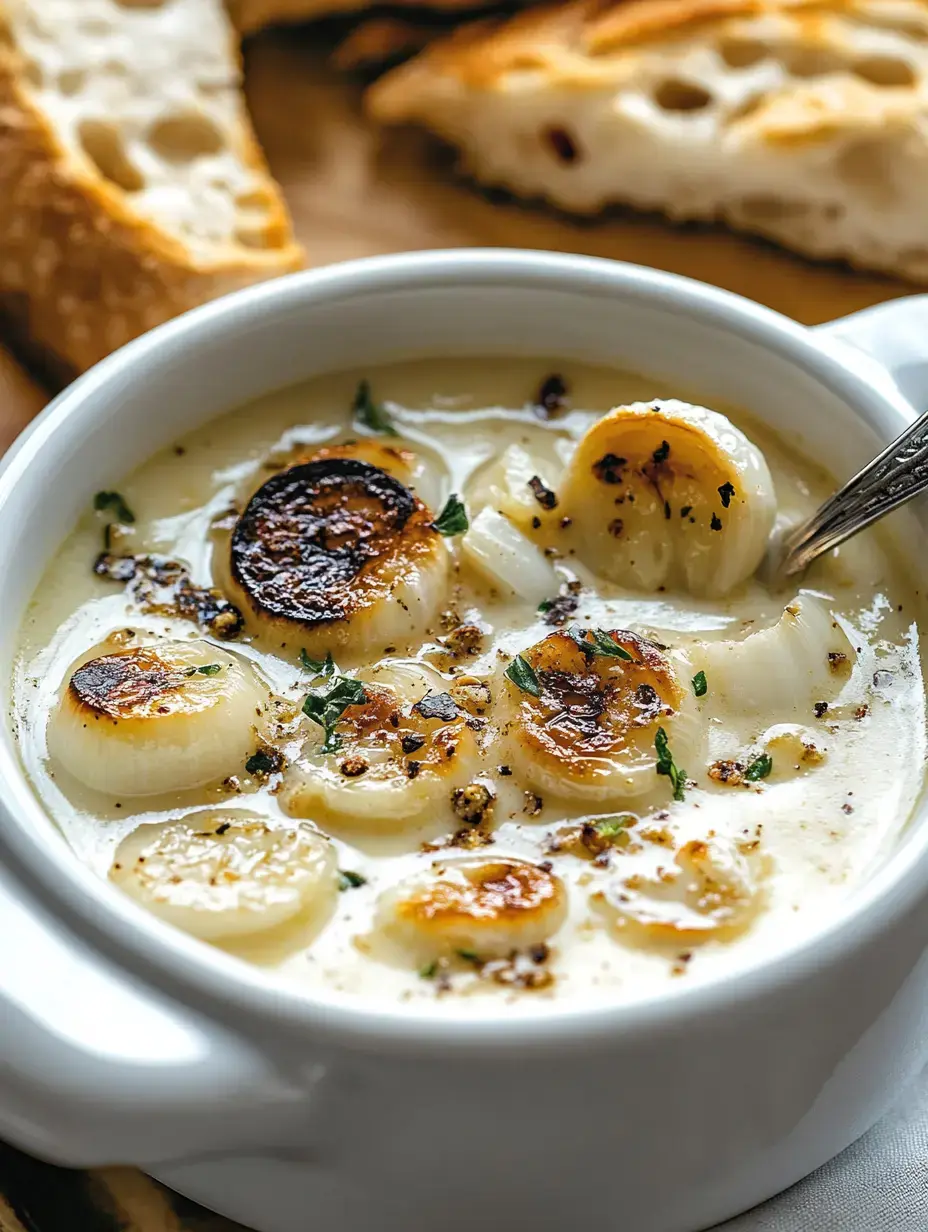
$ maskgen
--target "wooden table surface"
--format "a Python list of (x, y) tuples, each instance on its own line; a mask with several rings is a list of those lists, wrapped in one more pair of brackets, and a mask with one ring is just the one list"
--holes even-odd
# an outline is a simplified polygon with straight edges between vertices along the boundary
[[(624, 259), (702, 279), (760, 301), (811, 325), (911, 291), (902, 284), (802, 262), (764, 244), (740, 239), (713, 228), (671, 228), (654, 219), (623, 216), (580, 226), (537, 209), (489, 199), (453, 177), (451, 159), (418, 133), (379, 134), (362, 119), (358, 84), (339, 76), (326, 64), (334, 32), (279, 32), (258, 37), (246, 50), (248, 96), (257, 129), (274, 173), (283, 186), (311, 264), (325, 264), (349, 258), (415, 249), (473, 245), (531, 247)], [(0, 1149), (0, 1232), (229, 1232), (234, 1226), (170, 1195), (132, 1169), (110, 1169), (84, 1175), (37, 1163), (6, 1147)], [(0, 450), (4, 450), (48, 398), (48, 390), (29, 377), (0, 339)]]

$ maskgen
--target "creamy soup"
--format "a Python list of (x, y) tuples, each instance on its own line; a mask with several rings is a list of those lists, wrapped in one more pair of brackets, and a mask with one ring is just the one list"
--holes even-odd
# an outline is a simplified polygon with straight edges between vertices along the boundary
[(689, 984), (784, 946), (828, 921), (898, 838), (923, 782), (924, 696), (919, 650), (920, 600), (875, 531), (843, 547), (785, 593), (765, 587), (757, 574), (770, 533), (807, 515), (834, 487), (833, 479), (740, 411), (680, 403), (678, 390), (610, 369), (495, 359), (412, 363), (322, 378), (249, 404), (198, 430), (99, 494), (47, 572), (24, 622), (15, 684), (18, 742), (32, 784), (79, 859), (167, 921), (270, 970), (318, 997), (453, 1013), (618, 1003)]

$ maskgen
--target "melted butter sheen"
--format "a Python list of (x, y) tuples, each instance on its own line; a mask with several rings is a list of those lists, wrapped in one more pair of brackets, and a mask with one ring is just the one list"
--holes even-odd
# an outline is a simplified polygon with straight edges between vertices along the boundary
[[(646, 793), (607, 803), (538, 794), (519, 764), (518, 740), (493, 744), (473, 775), (481, 790), (453, 800), (451, 790), (411, 826), (347, 826), (324, 816), (305, 818), (331, 836), (341, 869), (356, 872), (324, 926), (304, 918), (224, 946), (316, 997), (433, 1014), (542, 1013), (553, 1004), (613, 1004), (665, 992), (746, 964), (834, 919), (852, 890), (893, 846), (922, 786), (925, 723), (918, 604), (878, 533), (867, 534), (812, 571), (802, 596), (774, 596), (753, 581), (720, 600), (670, 592), (636, 593), (594, 577), (568, 548), (558, 555), (556, 510), (543, 506), (545, 543), (556, 545), (527, 578), (528, 591), (552, 578), (552, 598), (570, 581), (583, 584), (572, 624), (631, 631), (661, 643), (688, 691), (690, 674), (706, 663), (707, 694), (689, 701), (685, 800), (673, 802), (670, 778), (657, 775)], [(473, 516), (484, 504), (530, 533), (533, 496), (519, 489), (506, 509), (491, 499), (493, 467), (508, 446), (527, 453), (546, 490), (556, 490), (577, 440), (615, 404), (680, 395), (630, 375), (564, 363), (571, 408), (544, 422), (529, 407), (547, 372), (537, 361), (467, 361), (412, 363), (321, 379), (233, 411), (150, 460), (129, 478), (111, 477), (137, 516), (134, 533), (120, 550), (163, 554), (186, 562), (194, 584), (211, 585), (212, 521), (235, 501), (241, 509), (273, 470), (268, 459), (299, 460), (353, 435), (349, 411), (359, 377), (369, 378), (375, 398), (386, 403), (401, 436), (403, 477), (435, 514), (452, 491), (463, 495)], [(174, 791), (168, 776), (162, 794), (122, 800), (85, 788), (48, 757), (47, 729), (71, 670), (121, 630), (135, 630), (133, 645), (203, 636), (184, 619), (141, 612), (123, 586), (94, 577), (91, 565), (101, 546), (101, 516), (88, 513), (50, 566), (24, 623), (15, 682), (16, 721), (22, 758), (36, 791), (79, 858), (106, 877), (118, 844), (140, 826), (172, 821), (205, 808), (242, 809), (274, 826), (291, 825), (272, 786), (240, 769), (232, 779), (187, 792)], [(559, 904), (548, 949), (478, 965), (466, 951), (420, 967), (390, 936), (391, 892), (459, 858), (550, 862)], [(481, 625), (485, 636), (456, 635), (457, 657), (440, 646), (454, 621), (436, 622), (420, 646), (352, 663), (369, 680), (415, 660), (445, 689), (480, 706), (484, 680), (494, 696), (507, 689), (502, 667), (553, 632), (536, 602), (517, 597), (454, 540), (457, 564), (447, 602), (461, 625)], [(288, 721), (266, 707), (255, 723), (291, 757), (309, 727), (296, 719), (309, 682), (292, 655), (247, 638), (217, 645), (251, 663), (264, 696), (283, 698)], [(718, 407), (762, 450), (775, 482), (779, 519), (799, 519), (835, 486), (827, 476), (738, 411)], [(719, 661), (718, 645), (796, 619), (783, 640)], [(463, 851), (445, 844), (459, 829), (492, 836), (491, 844)], [(744, 771), (764, 753), (774, 761), (768, 778), (744, 782)], [(583, 823), (627, 809), (639, 818), (604, 828)], [(796, 598), (803, 615), (784, 617), (783, 606)]]

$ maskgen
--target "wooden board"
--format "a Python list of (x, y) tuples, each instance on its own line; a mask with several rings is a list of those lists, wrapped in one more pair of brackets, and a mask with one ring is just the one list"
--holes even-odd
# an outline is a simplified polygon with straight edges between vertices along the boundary
[[(764, 244), (740, 239), (713, 228), (671, 228), (654, 219), (624, 216), (582, 226), (515, 203), (492, 201), (454, 178), (451, 159), (418, 133), (379, 134), (362, 118), (359, 87), (326, 66), (333, 31), (272, 33), (255, 40), (246, 51), (249, 102), (274, 173), (283, 185), (302, 241), (313, 264), (412, 249), (479, 245), (532, 247), (628, 260), (702, 279), (758, 300), (805, 323), (815, 324), (912, 290), (900, 284), (856, 274), (842, 268), (811, 265)], [(119, 1169), (83, 1174), (52, 1168), (0, 1146), (0, 1232), (229, 1232), (234, 1226), (171, 1196), (135, 1171)], [(47, 400), (48, 393), (25, 374), (0, 338), (0, 452)]]

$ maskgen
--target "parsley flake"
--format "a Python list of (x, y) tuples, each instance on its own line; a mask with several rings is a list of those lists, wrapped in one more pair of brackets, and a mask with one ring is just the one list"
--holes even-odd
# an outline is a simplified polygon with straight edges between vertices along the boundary
[(730, 508), (731, 500), (735, 494), (736, 490), (731, 482), (727, 481), (722, 485), (717, 488), (723, 508)]
[(390, 416), (383, 406), (374, 402), (371, 395), (370, 383), (365, 379), (359, 382), (355, 395), (352, 407), (353, 416), (356, 422), (373, 432), (391, 436), (399, 435), (393, 424)]
[(686, 781), (686, 771), (676, 766), (670, 749), (666, 732), (663, 727), (659, 727), (655, 737), (655, 747), (657, 754), (657, 760), (656, 771), (658, 775), (670, 777), (673, 792), (674, 801), (683, 801), (684, 797)]
[(706, 675), (704, 671), (699, 671), (691, 680), (693, 691), (696, 697), (702, 697), (706, 695), (708, 691), (708, 687)]
[(438, 960), (434, 960), (420, 968), (418, 974), (420, 978), (428, 980), (433, 978), (437, 975), (439, 968), (439, 964)]
[(95, 511), (104, 511), (111, 510), (120, 522), (131, 524), (136, 521), (135, 515), (120, 493), (113, 491), (100, 491), (95, 494), (93, 504)]
[(604, 840), (613, 840), (621, 835), (636, 818), (634, 814), (622, 814), (618, 815), (600, 818), (592, 823), (596, 831), (598, 837)]
[(301, 666), (307, 671), (317, 676), (321, 675), (330, 678), (334, 676), (337, 670), (330, 650), (324, 660), (313, 660), (302, 647), (299, 656)]
[(456, 494), (451, 494), (447, 500), (439, 515), (431, 524), (432, 528), (445, 537), (454, 537), (465, 533), (469, 527), (469, 519), (465, 505)]
[(188, 677), (198, 674), (206, 676), (212, 676), (218, 674), (221, 670), (222, 664), (214, 663), (195, 667), (191, 667), (186, 670), (184, 674)]
[(245, 762), (245, 769), (247, 773), (257, 775), (268, 775), (281, 769), (282, 760), (279, 753), (270, 754), (260, 749)]
[(531, 664), (521, 655), (516, 655), (505, 671), (505, 676), (521, 690), (539, 698), (541, 691), (540, 682)]
[(338, 872), (338, 888), (340, 892), (355, 888), (359, 888), (367, 884), (367, 878), (355, 871), (340, 869)]
[(752, 782), (756, 782), (766, 778), (770, 775), (773, 765), (773, 760), (771, 756), (767, 754), (761, 754), (749, 764), (744, 774), (744, 780)]
[(349, 706), (363, 703), (368, 700), (362, 681), (342, 676), (336, 676), (329, 687), (307, 695), (302, 708), (304, 714), (313, 722), (322, 727), (324, 734), (322, 753), (333, 753), (338, 751), (341, 746), (341, 739), (334, 729), (344, 712)]
[[(566, 631), (568, 635), (583, 652), (589, 657), (605, 657), (617, 658), (625, 661), (634, 662), (634, 656), (617, 643), (610, 634), (600, 629), (583, 630), (575, 626)], [(591, 635), (592, 640), (587, 640), (587, 632)]]
[(467, 962), (477, 965), (482, 961), (479, 955), (474, 951), (469, 949), (459, 948), (454, 951), (458, 957)]

